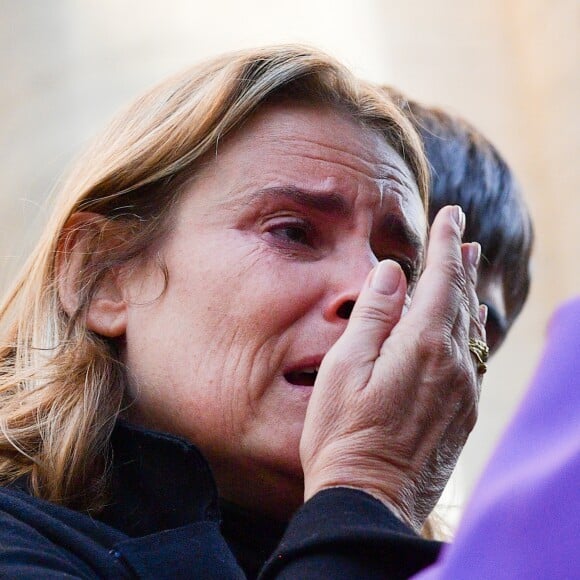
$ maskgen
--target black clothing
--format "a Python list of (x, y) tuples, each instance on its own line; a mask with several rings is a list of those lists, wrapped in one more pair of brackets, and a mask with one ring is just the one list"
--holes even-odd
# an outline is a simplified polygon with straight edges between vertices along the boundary
[(221, 531), (236, 559), (248, 579), (257, 578), (260, 571), (269, 557), (273, 553), (280, 542), (288, 524), (257, 515), (229, 502), (220, 500), (221, 518)]
[(246, 577), (229, 547), (224, 534), (249, 576), (253, 576), (271, 549), (275, 549), (262, 571), (262, 578), (330, 578), (405, 578), (433, 562), (442, 544), (420, 539), (376, 500), (363, 492), (342, 488), (321, 492), (305, 504), (292, 519), (279, 544), (283, 526), (255, 519), (244, 526), (244, 511), (229, 504), (224, 504), (225, 522), (221, 531), (217, 489), (208, 464), (195, 447), (178, 438), (119, 423), (113, 435), (112, 502), (96, 517), (34, 498), (18, 485), (0, 488), (0, 577), (17, 578), (132, 578), (170, 579), (182, 578), (233, 579)]

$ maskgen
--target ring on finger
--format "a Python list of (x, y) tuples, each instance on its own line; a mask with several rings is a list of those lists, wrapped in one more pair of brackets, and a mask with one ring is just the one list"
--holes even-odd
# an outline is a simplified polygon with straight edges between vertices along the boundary
[(475, 357), (477, 361), (477, 370), (479, 374), (483, 374), (487, 371), (487, 367), (486, 363), (489, 357), (489, 348), (485, 341), (478, 339), (474, 338), (470, 338), (468, 342), (468, 347), (470, 351)]

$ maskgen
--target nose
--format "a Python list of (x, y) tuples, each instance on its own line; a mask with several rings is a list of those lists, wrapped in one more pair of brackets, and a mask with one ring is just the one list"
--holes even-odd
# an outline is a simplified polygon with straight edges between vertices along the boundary
[(329, 288), (329, 298), (326, 306), (324, 310), (324, 318), (330, 322), (346, 321), (350, 318), (353, 308), (365, 281), (370, 272), (376, 265), (378, 261), (372, 252), (365, 252), (365, 255), (349, 261), (343, 260), (338, 263), (330, 275)]
[(355, 302), (355, 300), (348, 299), (341, 304), (338, 308), (336, 312), (337, 316), (341, 319), (348, 320), (352, 312)]

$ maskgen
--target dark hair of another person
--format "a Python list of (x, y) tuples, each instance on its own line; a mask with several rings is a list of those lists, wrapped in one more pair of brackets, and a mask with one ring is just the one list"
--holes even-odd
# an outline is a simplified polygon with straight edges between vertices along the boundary
[(527, 298), (530, 284), (530, 272), (529, 267), (534, 235), (530, 215), (514, 175), (498, 151), (481, 133), (460, 117), (406, 99), (391, 89), (387, 90), (408, 115), (422, 137), (431, 172), (431, 186), (429, 208), (430, 223), (442, 206), (453, 204), (460, 205), (466, 215), (465, 241), (477, 241), (482, 245), (482, 269), (502, 272), (508, 327), (519, 314)]

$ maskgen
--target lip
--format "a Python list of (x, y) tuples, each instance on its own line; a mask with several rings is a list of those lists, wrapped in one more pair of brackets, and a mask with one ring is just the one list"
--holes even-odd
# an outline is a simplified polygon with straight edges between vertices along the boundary
[(284, 369), (283, 376), (287, 384), (294, 388), (303, 389), (312, 389), (317, 376), (319, 367), (325, 355), (316, 355), (302, 358), (296, 362), (291, 364)]
[(288, 366), (283, 370), (284, 374), (291, 372), (295, 372), (307, 368), (315, 367), (319, 367), (325, 355), (325, 354), (318, 355), (306, 357)]
[[(302, 372), (315, 368), (319, 368), (324, 356), (325, 355), (316, 355), (303, 358), (296, 362), (291, 364), (283, 370), (283, 376), (286, 382), (291, 386), (297, 388), (301, 388), (312, 389), (313, 385), (297, 383), (297, 375)], [(293, 375), (295, 380), (291, 380)]]

